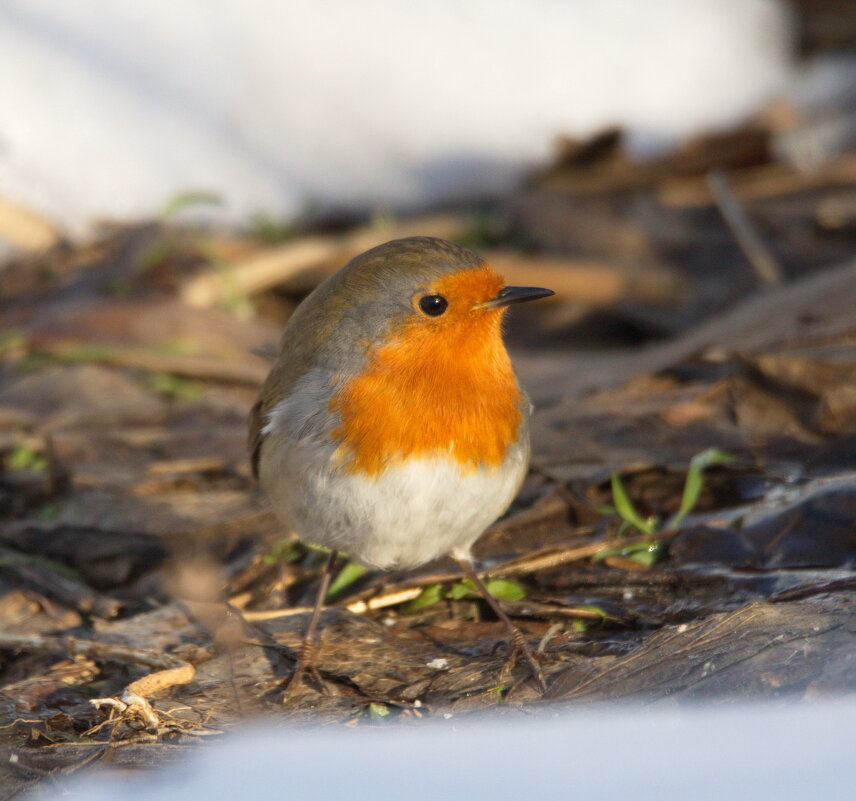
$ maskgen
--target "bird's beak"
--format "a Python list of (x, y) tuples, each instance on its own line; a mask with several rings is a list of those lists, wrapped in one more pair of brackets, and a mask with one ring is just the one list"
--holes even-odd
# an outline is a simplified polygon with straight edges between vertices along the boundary
[(510, 305), (548, 297), (555, 294), (552, 290), (544, 288), (507, 286), (503, 288), (495, 298), (476, 304), (473, 308), (480, 309), (495, 309), (504, 307)]

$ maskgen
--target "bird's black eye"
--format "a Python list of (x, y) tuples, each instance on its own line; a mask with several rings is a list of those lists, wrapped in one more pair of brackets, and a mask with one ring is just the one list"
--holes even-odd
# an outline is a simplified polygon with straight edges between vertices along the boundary
[(448, 302), (442, 295), (428, 295), (421, 297), (418, 304), (421, 311), (428, 316), (435, 317), (442, 315), (448, 307)]

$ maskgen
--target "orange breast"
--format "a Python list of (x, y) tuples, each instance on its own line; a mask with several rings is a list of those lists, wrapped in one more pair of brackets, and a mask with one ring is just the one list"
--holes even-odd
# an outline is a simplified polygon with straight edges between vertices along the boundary
[(330, 409), (339, 415), (342, 423), (333, 433), (340, 444), (339, 454), (350, 471), (374, 475), (406, 458), (439, 455), (456, 460), (465, 471), (483, 466), (498, 466), (519, 435), (521, 395), (501, 335), (501, 311), (482, 311), (435, 324), (413, 319), (391, 337), (389, 344), (375, 348), (363, 373), (348, 382), (331, 400)]

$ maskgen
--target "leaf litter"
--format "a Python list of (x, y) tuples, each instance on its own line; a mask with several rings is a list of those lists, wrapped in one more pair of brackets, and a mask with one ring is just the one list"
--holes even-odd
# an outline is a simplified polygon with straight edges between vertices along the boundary
[[(806, 698), (856, 690), (852, 665), (856, 633), (856, 390), (856, 271), (842, 262), (842, 231), (826, 239), (816, 231), (785, 262), (787, 281), (761, 289), (713, 206), (688, 208), (674, 187), (702, 186), (705, 158), (695, 177), (670, 171), (667, 162), (617, 186), (596, 161), (584, 165), (558, 162), (552, 171), (490, 209), (430, 218), (431, 232), (460, 239), (509, 266), (520, 283), (544, 270), (564, 275), (565, 296), (512, 319), (508, 335), (525, 385), (536, 402), (532, 470), (512, 509), (476, 545), (483, 579), (538, 651), (550, 689), (544, 700), (522, 666), (509, 669), (503, 629), (452, 565), (441, 562), (413, 572), (380, 574), (342, 560), (321, 621), (319, 677), (282, 705), (282, 686), (290, 674), (325, 556), (283, 531), (253, 485), (244, 451), (246, 416), (268, 362), (258, 354), (304, 294), (365, 241), (419, 230), (420, 218), (329, 231), (329, 224), (294, 232), (286, 244), (181, 227), (171, 220), (103, 230), (98, 239), (10, 264), (0, 304), (0, 406), (0, 740), (17, 755), (0, 795), (7, 798), (48, 774), (63, 775), (107, 756), (120, 767), (143, 767), (176, 758), (182, 749), (254, 715), (355, 725), (388, 725), (492, 707), (672, 699)], [(787, 252), (792, 235), (769, 200), (743, 199), (751, 216), (770, 223), (772, 253)], [(838, 183), (792, 196), (787, 214), (812, 222), (819, 201), (855, 191)], [(710, 280), (710, 251), (677, 246), (703, 232), (722, 272)], [(593, 300), (592, 275), (613, 287)], [(645, 256), (628, 284), (628, 257)], [(316, 261), (297, 246), (311, 236)]]

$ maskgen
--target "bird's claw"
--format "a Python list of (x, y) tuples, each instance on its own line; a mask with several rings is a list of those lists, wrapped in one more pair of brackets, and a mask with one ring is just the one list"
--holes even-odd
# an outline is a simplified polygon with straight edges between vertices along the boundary
[(546, 692), (547, 686), (541, 665), (536, 656), (527, 643), (524, 635), (519, 629), (515, 628), (512, 632), (510, 638), (511, 651), (506, 664), (506, 669), (512, 672), (521, 655), (525, 659), (532, 675), (538, 684), (542, 692)]
[(280, 703), (286, 703), (294, 694), (296, 690), (303, 682), (307, 674), (323, 693), (327, 694), (328, 690), (316, 663), (317, 657), (317, 647), (313, 641), (303, 641), (298, 656), (297, 662), (294, 670), (284, 687)]

